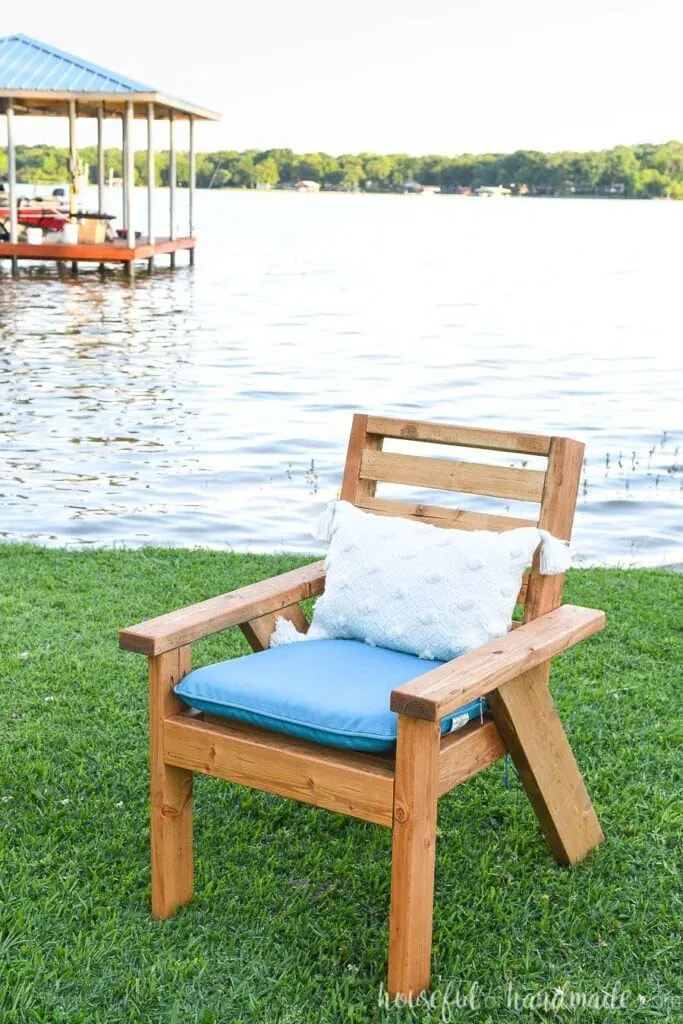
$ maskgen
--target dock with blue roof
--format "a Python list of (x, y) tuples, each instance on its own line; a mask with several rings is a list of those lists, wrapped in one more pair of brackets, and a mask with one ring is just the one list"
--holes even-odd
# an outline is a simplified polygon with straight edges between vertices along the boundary
[[(218, 120), (218, 113), (173, 97), (160, 90), (21, 34), (0, 37), (0, 112), (6, 116), (8, 161), (6, 217), (0, 216), (0, 261), (9, 258), (13, 274), (18, 272), (19, 260), (68, 262), (76, 272), (79, 262), (121, 264), (129, 277), (134, 275), (136, 261), (146, 260), (151, 271), (156, 255), (169, 254), (171, 266), (175, 266), (177, 251), (188, 250), (190, 263), (195, 263), (194, 202), (196, 171), (194, 135), (195, 122)], [(71, 181), (75, 181), (79, 162), (75, 129), (79, 118), (97, 119), (97, 166), (98, 210), (94, 215), (78, 209), (75, 186), (70, 188), (68, 208), (60, 211), (65, 226), (59, 238), (40, 239), (23, 224), (18, 201), (16, 174), (16, 118), (30, 116), (68, 118)], [(115, 238), (106, 227), (107, 217), (104, 210), (105, 166), (103, 138), (105, 119), (120, 120), (123, 162), (122, 229)], [(169, 215), (165, 233), (154, 217), (154, 128), (159, 121), (169, 122)], [(181, 120), (189, 126), (189, 201), (187, 234), (179, 233), (176, 227), (177, 157), (175, 142), (175, 124)], [(147, 121), (147, 215), (145, 224), (136, 225), (133, 200), (134, 172), (133, 126), (136, 119)], [(88, 223), (100, 217), (100, 229), (109, 236), (102, 241)]]

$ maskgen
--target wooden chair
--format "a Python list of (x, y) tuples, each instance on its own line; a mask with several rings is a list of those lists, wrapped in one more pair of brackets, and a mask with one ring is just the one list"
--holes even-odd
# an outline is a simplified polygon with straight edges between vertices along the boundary
[[(289, 618), (300, 631), (308, 625), (299, 603), (323, 592), (325, 564), (321, 561), (148, 621), (120, 632), (122, 649), (148, 655), (150, 696), (152, 914), (164, 919), (191, 899), (193, 888), (192, 845), (192, 772), (197, 771), (367, 820), (392, 829), (392, 858), (388, 993), (415, 996), (429, 986), (438, 798), (510, 752), (552, 853), (561, 864), (574, 864), (604, 839), (551, 696), (548, 681), (551, 658), (604, 627), (603, 612), (561, 604), (563, 576), (541, 576), (535, 563), (526, 576), (518, 599), (524, 606), (524, 622), (506, 635), (418, 677), (391, 692), (391, 709), (399, 714), (396, 756), (386, 757), (330, 748), (187, 709), (172, 689), (190, 670), (191, 642), (238, 625), (255, 651), (266, 649), (277, 616)], [(341, 493), (342, 498), (376, 514), (405, 517), (447, 528), (504, 530), (537, 524), (562, 539), (570, 538), (584, 445), (566, 438), (354, 415)], [(514, 499), (537, 504), (529, 520), (376, 497), (378, 481)], [(545, 470), (484, 465), (464, 461), (384, 452), (385, 437), (546, 457)], [(467, 702), (486, 694), (492, 715), (441, 738), (439, 721)]]

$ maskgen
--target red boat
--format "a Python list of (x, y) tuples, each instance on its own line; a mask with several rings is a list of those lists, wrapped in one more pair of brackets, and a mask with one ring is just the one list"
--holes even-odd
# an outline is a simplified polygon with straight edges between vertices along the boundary
[[(61, 231), (65, 224), (69, 222), (69, 213), (42, 205), (20, 206), (18, 210), (18, 223), (26, 227), (38, 227), (46, 231)], [(0, 226), (9, 225), (9, 206), (0, 205)]]

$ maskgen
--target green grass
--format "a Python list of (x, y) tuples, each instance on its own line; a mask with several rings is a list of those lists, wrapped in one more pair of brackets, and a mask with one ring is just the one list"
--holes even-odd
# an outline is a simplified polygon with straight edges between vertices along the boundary
[[(680, 1021), (679, 967), (675, 934), (678, 888), (676, 799), (680, 784), (681, 620), (683, 577), (663, 570), (572, 570), (565, 599), (607, 610), (609, 629), (555, 661), (553, 690), (608, 840), (575, 870), (560, 869), (548, 854), (528, 803), (513, 772), (508, 789), (499, 763), (440, 802), (434, 945), (435, 1007), (384, 1009), (378, 997), (385, 971), (390, 835), (381, 828), (203, 777), (197, 778), (195, 838), (196, 892), (193, 903), (168, 922), (152, 922), (149, 911), (145, 660), (117, 650), (117, 628), (301, 564), (305, 559), (177, 550), (68, 552), (21, 545), (0, 545), (0, 674), (4, 713), (0, 769), (0, 1021), (80, 1024), (280, 1022), (284, 1024), (392, 1021)], [(505, 1004), (508, 983), (523, 995), (564, 989), (594, 999), (615, 989), (624, 994), (623, 1009), (512, 1009)], [(195, 665), (246, 651), (243, 639), (232, 632), (195, 646)], [(456, 1009), (456, 997), (476, 982), (475, 1009)]]

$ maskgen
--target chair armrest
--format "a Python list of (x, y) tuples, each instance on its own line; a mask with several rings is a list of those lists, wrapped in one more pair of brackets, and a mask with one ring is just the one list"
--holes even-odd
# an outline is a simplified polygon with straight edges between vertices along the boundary
[(391, 710), (413, 717), (438, 721), (466, 703), (484, 695), (560, 653), (603, 628), (605, 624), (605, 612), (569, 605), (564, 605), (492, 641), (400, 686), (391, 693)]
[(121, 649), (150, 656), (155, 656), (266, 614), (279, 611), (288, 606), (321, 593), (324, 588), (324, 561), (319, 561), (294, 570), (146, 621), (121, 631), (119, 637), (119, 645)]

